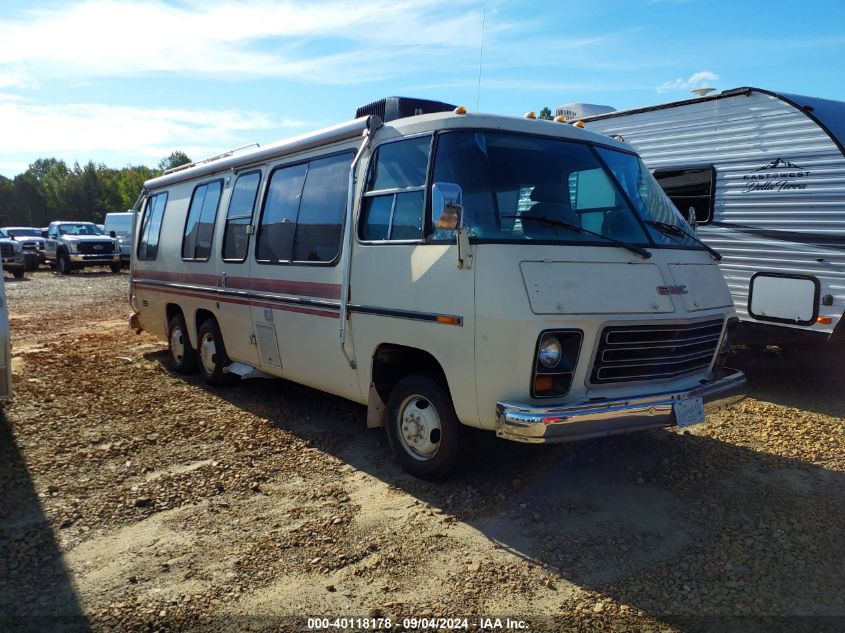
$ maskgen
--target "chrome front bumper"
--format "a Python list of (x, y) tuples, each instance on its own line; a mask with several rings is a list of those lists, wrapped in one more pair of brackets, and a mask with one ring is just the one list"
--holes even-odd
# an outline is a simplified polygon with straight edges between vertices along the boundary
[(682, 400), (699, 397), (703, 399), (705, 413), (711, 413), (723, 407), (732, 405), (745, 397), (746, 377), (741, 371), (723, 368), (714, 379), (688, 390), (656, 393), (620, 399), (600, 400), (559, 405), (539, 406), (497, 402), (496, 432), (498, 437), (527, 443), (551, 443), (578, 440), (677, 425), (673, 404)]
[(120, 261), (120, 253), (108, 253), (106, 254), (71, 254), (69, 257), (70, 261), (75, 263), (92, 262), (114, 263)]

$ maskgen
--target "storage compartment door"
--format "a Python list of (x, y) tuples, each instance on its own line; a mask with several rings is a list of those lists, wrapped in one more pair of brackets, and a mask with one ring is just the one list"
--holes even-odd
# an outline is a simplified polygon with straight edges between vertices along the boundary
[(756, 273), (752, 278), (750, 284), (748, 312), (756, 320), (802, 325), (811, 325), (815, 323), (818, 312), (820, 285), (817, 278), (809, 276), (796, 276), (771, 273)]

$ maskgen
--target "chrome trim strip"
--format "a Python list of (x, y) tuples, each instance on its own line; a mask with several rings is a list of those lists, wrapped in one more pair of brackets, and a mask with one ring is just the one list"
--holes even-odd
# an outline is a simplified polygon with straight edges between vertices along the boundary
[(738, 370), (724, 369), (716, 378), (689, 389), (608, 400), (598, 400), (546, 406), (501, 402), (496, 405), (496, 432), (498, 437), (528, 443), (552, 443), (592, 438), (677, 425), (672, 404), (686, 399), (700, 397), (704, 400), (705, 413), (711, 413), (719, 409), (736, 403), (745, 397), (746, 376)]

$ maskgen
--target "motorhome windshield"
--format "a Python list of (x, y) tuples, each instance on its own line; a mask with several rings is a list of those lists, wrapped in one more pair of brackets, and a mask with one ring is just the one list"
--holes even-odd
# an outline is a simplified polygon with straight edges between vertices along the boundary
[[(701, 248), (699, 244), (681, 234), (671, 234), (647, 224), (649, 220), (685, 227), (685, 231), (690, 231), (652, 176), (635, 155), (578, 142), (498, 132), (455, 131), (442, 134), (438, 139), (433, 178), (437, 190), (457, 192), (464, 210), (464, 223), (470, 228), (475, 239), (483, 241), (536, 241), (544, 243), (585, 243), (604, 245), (609, 243), (586, 231), (625, 243), (647, 246), (659, 245)], [(555, 221), (586, 229), (581, 233), (555, 226)], [(432, 214), (437, 216), (439, 210), (432, 204)], [(439, 217), (432, 217), (434, 227)]]

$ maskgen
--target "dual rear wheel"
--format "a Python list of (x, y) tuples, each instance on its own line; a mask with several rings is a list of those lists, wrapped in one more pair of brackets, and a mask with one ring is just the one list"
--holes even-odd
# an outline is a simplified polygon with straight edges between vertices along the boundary
[(182, 374), (190, 374), (198, 369), (207, 383), (214, 386), (221, 386), (226, 382), (229, 376), (225, 371), (225, 367), (229, 364), (219, 327), (214, 319), (208, 319), (201, 324), (197, 336), (198, 345), (196, 349), (192, 346), (184, 317), (180, 312), (170, 318), (168, 336), (170, 364), (175, 371)]

